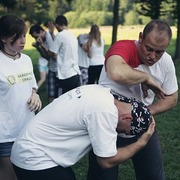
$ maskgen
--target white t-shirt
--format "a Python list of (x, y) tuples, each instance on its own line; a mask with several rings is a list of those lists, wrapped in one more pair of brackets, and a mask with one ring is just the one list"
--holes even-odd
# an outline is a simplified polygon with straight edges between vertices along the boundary
[[(136, 68), (139, 70), (146, 72), (152, 76), (161, 86), (165, 91), (167, 95), (169, 95), (177, 91), (178, 89), (177, 79), (176, 76), (175, 69), (171, 56), (165, 52), (159, 61), (152, 66), (140, 65)], [(100, 84), (109, 87), (123, 95), (129, 97), (134, 97), (147, 105), (149, 105), (153, 103), (155, 94), (150, 90), (148, 90), (148, 97), (144, 98), (143, 95), (140, 84), (132, 85), (121, 85), (113, 81), (108, 78), (104, 67), (103, 68), (100, 76), (99, 83)]]
[(78, 37), (78, 59), (79, 59), (78, 63), (80, 67), (88, 68), (89, 66), (89, 59), (87, 53), (80, 45), (82, 44), (86, 44), (86, 43), (88, 39), (88, 34), (80, 34)]
[[(175, 69), (171, 56), (165, 52), (159, 61), (152, 66), (140, 65), (135, 69), (137, 69), (146, 72), (152, 76), (161, 86), (165, 91), (167, 95), (168, 95), (172, 94), (178, 90), (177, 78), (176, 77)], [(105, 71), (105, 67), (103, 67), (100, 77), (99, 82), (102, 85), (111, 88), (115, 91), (125, 96), (135, 98), (141, 101), (147, 105), (147, 106), (152, 104), (154, 100), (155, 94), (150, 90), (148, 90), (148, 95), (145, 99), (143, 96), (143, 93), (141, 89), (141, 85), (140, 84), (132, 85), (125, 85), (123, 84), (121, 85), (109, 79)], [(128, 136), (122, 133), (118, 135), (124, 137), (129, 138), (134, 136)]]
[(93, 40), (91, 48), (92, 57), (90, 59), (90, 66), (94, 66), (103, 65), (104, 63), (105, 58), (104, 55), (104, 41), (101, 37), (101, 46), (98, 46), (95, 40)]
[(117, 108), (114, 104), (114, 98), (110, 93), (110, 89), (99, 85), (87, 85), (85, 86), (81, 86), (64, 94), (55, 100), (39, 112), (26, 127), (15, 142), (12, 149), (11, 160), (15, 165), (28, 170), (37, 170), (49, 168), (59, 165), (66, 167), (73, 165), (83, 157), (93, 147), (94, 152), (97, 156), (104, 157), (109, 157), (113, 156), (117, 153), (116, 146), (117, 134), (116, 129), (118, 121), (118, 112)]
[[(46, 30), (45, 37), (45, 41), (46, 43), (45, 48), (47, 46), (48, 49), (52, 46), (53, 42), (53, 40), (51, 35), (48, 30), (47, 32)], [(51, 57), (49, 61), (49, 67), (50, 71), (55, 72), (57, 72), (57, 60), (56, 59)]]
[(77, 39), (72, 33), (67, 30), (63, 30), (57, 34), (51, 47), (48, 49), (56, 54), (57, 54), (57, 69), (58, 73), (57, 77), (60, 79), (65, 79), (69, 78), (78, 74), (80, 74), (80, 72), (78, 64), (78, 44)]
[(30, 112), (28, 104), (27, 105), (28, 100), (31, 96), (33, 87), (37, 89), (37, 86), (33, 71), (33, 68), (31, 60), (27, 55), (21, 53), (21, 58), (14, 60), (6, 56), (0, 51), (0, 107), (0, 143), (6, 142), (10, 142), (14, 141), (19, 133), (27, 122), (34, 116), (34, 112)]

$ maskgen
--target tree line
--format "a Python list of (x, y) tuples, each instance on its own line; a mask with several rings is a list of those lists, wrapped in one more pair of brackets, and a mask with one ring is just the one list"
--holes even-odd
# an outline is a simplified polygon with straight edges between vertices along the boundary
[(26, 21), (30, 23), (37, 23), (41, 24), (48, 20), (54, 20), (56, 16), (60, 14), (64, 14), (68, 19), (69, 27), (84, 27), (89, 26), (95, 23), (99, 25), (113, 25), (112, 40), (112, 44), (116, 39), (117, 33), (117, 29), (118, 25), (128, 25), (145, 24), (151, 19), (161, 19), (167, 21), (169, 24), (177, 27), (176, 49), (174, 59), (180, 59), (180, 51), (177, 50), (180, 49), (180, 0), (100, 0), (102, 1), (96, 0), (0, 0), (0, 16), (7, 14), (14, 14), (22, 18)]

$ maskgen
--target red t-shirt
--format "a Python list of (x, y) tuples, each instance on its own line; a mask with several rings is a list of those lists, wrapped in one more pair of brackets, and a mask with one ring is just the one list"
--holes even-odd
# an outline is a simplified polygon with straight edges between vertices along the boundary
[(114, 55), (118, 55), (122, 57), (127, 63), (128, 64), (133, 68), (137, 67), (137, 66), (142, 63), (140, 63), (140, 58), (139, 60), (137, 49), (135, 43), (135, 41), (133, 40), (122, 40), (115, 42), (109, 49), (106, 54), (105, 61), (105, 65), (107, 60), (110, 56)]

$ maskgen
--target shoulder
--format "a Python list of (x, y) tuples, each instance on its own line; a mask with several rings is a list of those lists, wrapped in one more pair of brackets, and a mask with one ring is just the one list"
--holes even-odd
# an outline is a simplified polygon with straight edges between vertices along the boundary
[(22, 58), (28, 61), (32, 61), (29, 55), (22, 53), (21, 54), (21, 58)]
[(174, 68), (174, 63), (171, 56), (170, 56), (166, 51), (161, 58), (156, 64), (155, 62), (155, 65), (165, 69)]
[(121, 45), (125, 46), (123, 45), (128, 46), (135, 46), (135, 40), (120, 40), (116, 42), (112, 45), (112, 47), (115, 46), (123, 46)]

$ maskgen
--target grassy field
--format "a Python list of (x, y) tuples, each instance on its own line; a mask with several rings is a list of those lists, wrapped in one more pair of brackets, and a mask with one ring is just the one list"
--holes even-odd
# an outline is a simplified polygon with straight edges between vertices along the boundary
[[(179, 122), (180, 116), (179, 110), (180, 108), (180, 103), (178, 100), (178, 105), (172, 110), (165, 113), (159, 115), (155, 117), (156, 121), (156, 125), (158, 130), (163, 153), (165, 173), (167, 177), (167, 180), (180, 180), (180, 162), (179, 164), (180, 156), (180, 120)], [(137, 39), (140, 31), (142, 31), (142, 26), (121, 27), (121, 25), (118, 30), (118, 39)], [(119, 179), (124, 180), (135, 180), (135, 177), (133, 167), (131, 161), (128, 161), (123, 164), (120, 167)], [(31, 44), (34, 40), (27, 34), (27, 41), (26, 46), (24, 52), (29, 55), (32, 59), (34, 66), (36, 77), (38, 78), (37, 66), (36, 66), (39, 54), (34, 48), (32, 48)], [(78, 180), (86, 180), (87, 164), (87, 155), (79, 162), (73, 166), (75, 172)], [(106, 52), (111, 43), (111, 39), (112, 29), (111, 27), (100, 27), (101, 32), (102, 36), (105, 40), (105, 52)], [(171, 44), (167, 51), (173, 56), (175, 50), (175, 46), (176, 28), (172, 26), (173, 34), (173, 38)], [(84, 29), (70, 29), (77, 37), (81, 33), (89, 33), (89, 27)], [(45, 87), (43, 86), (39, 93), (45, 107), (47, 103), (47, 98), (45, 92)], [(175, 61), (175, 65), (178, 79), (178, 82), (180, 82), (180, 61)]]

